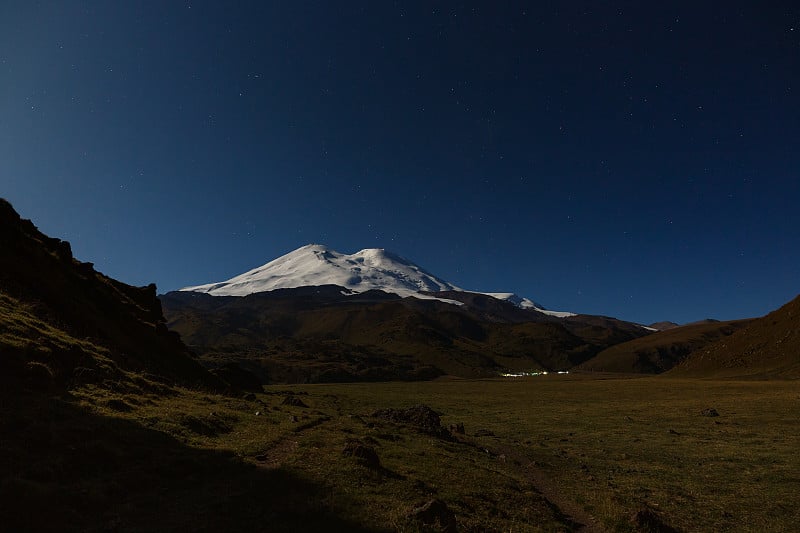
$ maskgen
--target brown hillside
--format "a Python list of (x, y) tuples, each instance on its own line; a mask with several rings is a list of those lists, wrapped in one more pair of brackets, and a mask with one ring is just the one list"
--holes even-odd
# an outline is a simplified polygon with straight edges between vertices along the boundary
[(635, 325), (602, 317), (575, 317), (563, 320), (521, 310), (512, 305), (487, 296), (474, 298), (475, 305), (456, 306), (433, 300), (402, 298), (377, 291), (343, 297), (341, 286), (320, 286), (267, 292), (241, 297), (215, 297), (203, 294), (174, 292), (161, 296), (168, 323), (200, 356), (204, 363), (214, 366), (234, 361), (257, 374), (266, 382), (410, 380), (427, 379), (444, 374), (466, 377), (492, 376), (504, 371), (543, 370), (566, 370), (590, 358), (606, 347), (629, 340), (647, 332)]
[(13, 386), (28, 381), (50, 382), (62, 388), (70, 386), (74, 382), (113, 382), (123, 377), (123, 370), (152, 373), (186, 385), (218, 386), (219, 382), (195, 361), (177, 335), (167, 330), (155, 286), (132, 287), (96, 272), (91, 263), (83, 263), (73, 258), (69, 243), (43, 235), (29, 220), (23, 220), (7, 201), (0, 199), (0, 379)]
[(669, 372), (670, 375), (683, 376), (718, 377), (791, 378), (800, 378), (800, 296), (771, 313), (755, 320), (746, 327), (727, 337), (691, 354), (688, 358)]
[(687, 357), (691, 353), (708, 345), (719, 339), (730, 335), (749, 324), (752, 320), (746, 319), (737, 321), (700, 323), (672, 328), (616, 345), (606, 349), (590, 360), (579, 366), (581, 370), (600, 372), (647, 373), (655, 374), (665, 372)]
[(663, 321), (650, 324), (650, 327), (659, 331), (664, 331), (675, 328), (680, 327), (680, 324), (675, 323), (670, 321)]

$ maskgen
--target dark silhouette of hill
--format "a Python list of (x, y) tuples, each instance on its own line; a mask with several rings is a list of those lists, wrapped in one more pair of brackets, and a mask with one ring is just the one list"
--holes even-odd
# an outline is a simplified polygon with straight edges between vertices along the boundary
[(636, 325), (604, 317), (582, 316), (559, 319), (484, 295), (452, 292), (431, 293), (439, 297), (464, 300), (464, 307), (435, 300), (404, 298), (378, 291), (353, 294), (337, 285), (276, 290), (239, 297), (218, 297), (189, 292), (173, 292), (160, 296), (171, 328), (180, 333), (185, 342), (210, 366), (234, 361), (258, 375), (266, 382), (407, 380), (428, 379), (444, 374), (467, 377), (489, 376), (505, 370), (565, 370), (591, 358), (606, 347), (644, 335), (647, 331)]
[(779, 309), (753, 321), (745, 327), (731, 335), (694, 352), (680, 364), (670, 371), (668, 375), (683, 376), (715, 377), (790, 378), (800, 378), (800, 295)]
[(70, 243), (45, 236), (28, 220), (23, 220), (6, 200), (0, 200), (0, 343), (3, 353), (0, 363), (0, 379), (12, 385), (32, 380), (64, 388), (77, 381), (100, 383), (124, 377), (122, 371), (148, 372), (185, 385), (221, 388), (221, 382), (200, 366), (176, 334), (168, 332), (154, 285), (134, 288), (95, 271), (92, 264), (73, 259)]
[(679, 324), (674, 322), (668, 321), (657, 322), (650, 325), (650, 327), (659, 331), (664, 331), (684, 326), (703, 324), (710, 324), (719, 323), (719, 320), (709, 318), (685, 324)]
[(670, 369), (695, 351), (702, 349), (720, 338), (728, 336), (751, 323), (751, 319), (724, 322), (705, 322), (671, 328), (607, 348), (592, 359), (582, 364), (578, 368), (584, 371), (658, 374)]

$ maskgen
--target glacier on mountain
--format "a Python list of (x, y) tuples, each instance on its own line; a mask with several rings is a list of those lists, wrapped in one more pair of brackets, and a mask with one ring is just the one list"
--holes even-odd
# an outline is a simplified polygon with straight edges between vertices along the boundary
[[(365, 249), (350, 255), (341, 253), (319, 244), (309, 244), (256, 268), (226, 281), (182, 288), (181, 291), (200, 292), (215, 296), (241, 296), (278, 289), (331, 284), (341, 286), (353, 292), (364, 292), (370, 290), (380, 290), (406, 297), (441, 300), (461, 306), (461, 302), (421, 294), (419, 292), (460, 291), (464, 290), (431, 274), (408, 260), (383, 249)], [(530, 300), (511, 293), (480, 293), (509, 302), (523, 309), (530, 309), (558, 317), (571, 316), (575, 313), (550, 311)]]

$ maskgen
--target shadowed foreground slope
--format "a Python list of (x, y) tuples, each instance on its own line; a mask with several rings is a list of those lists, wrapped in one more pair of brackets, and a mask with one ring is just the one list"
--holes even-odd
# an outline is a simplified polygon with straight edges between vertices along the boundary
[(256, 531), (260, 530), (281, 531), (314, 530), (367, 531), (357, 524), (345, 521), (328, 512), (325, 488), (281, 469), (263, 470), (244, 462), (230, 451), (207, 449), (185, 444), (179, 436), (147, 427), (148, 421), (127, 420), (94, 412), (70, 395), (57, 396), (24, 393), (0, 396), (0, 470), (6, 473), (0, 480), (0, 520), (5, 531)]

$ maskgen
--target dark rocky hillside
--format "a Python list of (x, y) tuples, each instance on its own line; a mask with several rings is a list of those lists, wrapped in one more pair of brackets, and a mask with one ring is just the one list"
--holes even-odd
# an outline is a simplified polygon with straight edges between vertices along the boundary
[(23, 220), (6, 200), (0, 200), (0, 344), (0, 379), (10, 387), (25, 383), (45, 387), (66, 388), (77, 382), (111, 383), (126, 379), (125, 371), (151, 374), (181, 384), (206, 387), (220, 387), (221, 383), (200, 366), (176, 334), (168, 332), (154, 285), (143, 287), (133, 287), (110, 278), (96, 271), (91, 263), (80, 262), (73, 257), (69, 243), (43, 235), (29, 220)]

